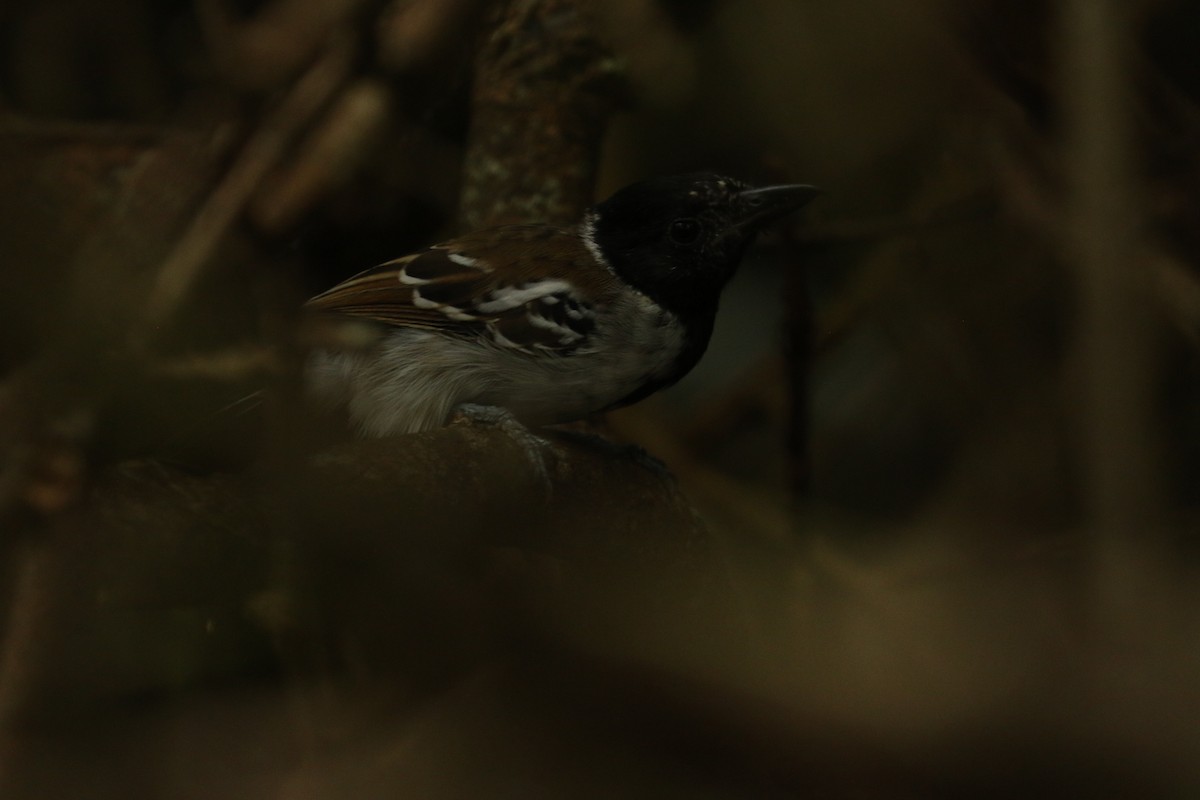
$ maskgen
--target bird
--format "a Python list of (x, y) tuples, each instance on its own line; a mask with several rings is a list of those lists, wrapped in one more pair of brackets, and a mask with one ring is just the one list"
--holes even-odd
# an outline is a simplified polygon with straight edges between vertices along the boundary
[(418, 433), (445, 426), (457, 414), (484, 421), (514, 423), (525, 430), (574, 421), (634, 403), (682, 379), (701, 359), (712, 333), (720, 296), (758, 232), (769, 223), (807, 204), (821, 192), (807, 183), (754, 187), (732, 177), (707, 172), (651, 178), (626, 186), (587, 210), (576, 225), (527, 224), (505, 225), (472, 232), (366, 270), (311, 298), (304, 308), (327, 321), (359, 325), (355, 345), (316, 347), (304, 367), (308, 393), (322, 406), (342, 409), (359, 433), (368, 437)]

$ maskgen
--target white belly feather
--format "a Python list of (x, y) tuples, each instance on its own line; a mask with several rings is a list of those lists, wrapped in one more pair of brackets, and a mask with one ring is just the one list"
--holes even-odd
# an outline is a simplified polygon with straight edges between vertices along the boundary
[(417, 432), (442, 426), (456, 407), (465, 403), (502, 406), (526, 424), (535, 426), (578, 419), (618, 402), (648, 381), (667, 374), (684, 344), (682, 330), (675, 317), (636, 292), (628, 292), (602, 314), (585, 344), (566, 355), (530, 354), (482, 339), (471, 340), (413, 328), (394, 328), (374, 350), (356, 353), (318, 351), (311, 356), (306, 373), (311, 394), (325, 405), (344, 406), (361, 433), (372, 436)]

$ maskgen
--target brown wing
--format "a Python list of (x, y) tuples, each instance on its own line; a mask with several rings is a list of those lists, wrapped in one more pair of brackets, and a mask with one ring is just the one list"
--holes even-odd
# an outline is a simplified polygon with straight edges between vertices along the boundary
[(598, 266), (578, 236), (571, 231), (545, 226), (508, 226), (465, 236), (359, 274), (308, 301), (307, 309), (334, 312), (395, 326), (436, 330), (469, 337), (484, 336), (501, 345), (527, 351), (571, 351), (585, 344), (594, 327), (593, 308), (606, 302), (617, 284), (609, 272)]

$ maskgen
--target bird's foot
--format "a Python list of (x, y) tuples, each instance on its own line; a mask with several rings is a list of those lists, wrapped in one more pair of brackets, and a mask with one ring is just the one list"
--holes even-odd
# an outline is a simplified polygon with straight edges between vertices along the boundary
[(552, 493), (552, 476), (556, 471), (560, 454), (552, 442), (535, 434), (523, 424), (507, 409), (497, 406), (468, 403), (457, 406), (451, 417), (451, 424), (466, 424), (496, 428), (504, 432), (523, 450), (547, 496)]

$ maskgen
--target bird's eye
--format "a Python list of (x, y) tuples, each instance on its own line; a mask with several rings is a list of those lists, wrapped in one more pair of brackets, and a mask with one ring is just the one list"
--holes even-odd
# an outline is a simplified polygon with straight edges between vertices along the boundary
[(673, 243), (681, 245), (689, 245), (695, 243), (700, 236), (701, 228), (697, 220), (690, 218), (682, 218), (672, 221), (668, 230), (668, 236)]

